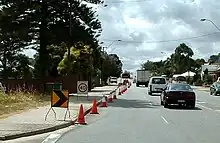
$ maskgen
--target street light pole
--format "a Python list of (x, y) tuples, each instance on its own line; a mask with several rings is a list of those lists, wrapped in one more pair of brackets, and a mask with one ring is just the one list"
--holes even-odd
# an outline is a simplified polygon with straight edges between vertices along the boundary
[[(104, 56), (105, 52), (105, 48), (108, 49), (110, 47), (116, 42), (123, 41), (121, 40), (113, 40), (115, 41), (111, 41), (113, 42), (106, 47), (102, 47), (101, 51), (103, 54)], [(101, 64), (101, 81), (103, 81), (103, 61)]]
[(204, 21), (208, 21), (213, 24), (213, 26), (217, 27), (215, 28), (219, 30), (217, 31), (220, 31), (220, 29), (213, 21), (208, 19), (203, 18), (199, 20), (203, 22)]
[(72, 14), (71, 16), (72, 12), (72, 2), (73, 1), (69, 0), (69, 34), (70, 38), (69, 41), (70, 39), (68, 47), (68, 53), (67, 57), (68, 61), (68, 70), (67, 74), (69, 75), (71, 71), (70, 64), (71, 66), (70, 62), (71, 63), (70, 59), (71, 61), (70, 56), (71, 45), (72, 33)]

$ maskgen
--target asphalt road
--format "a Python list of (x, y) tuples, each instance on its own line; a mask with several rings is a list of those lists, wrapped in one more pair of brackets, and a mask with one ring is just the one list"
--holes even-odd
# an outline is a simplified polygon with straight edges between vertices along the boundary
[[(145, 142), (154, 143), (195, 143), (218, 143), (220, 139), (219, 132), (220, 134), (220, 96), (213, 96), (209, 95), (209, 92), (201, 91), (196, 91), (197, 95), (197, 101), (196, 108), (192, 110), (190, 109), (177, 109), (179, 108), (166, 109), (160, 106), (160, 100), (159, 96), (151, 96), (147, 95), (147, 88), (143, 87), (137, 87), (133, 86), (128, 92), (123, 95), (113, 103), (109, 104), (109, 108), (99, 108), (100, 115), (89, 115), (86, 119), (88, 125), (84, 126), (76, 126), (65, 129), (65, 133), (59, 131), (57, 135), (63, 135), (56, 143), (73, 143), (71, 142), (80, 143), (119, 143), (123, 142), (130, 143), (138, 142), (139, 143), (147, 143)], [(41, 143), (49, 134), (40, 136), (42, 135), (12, 141), (14, 143), (22, 142), (25, 143), (31, 142), (36, 143)], [(53, 141), (44, 143), (52, 143)], [(50, 135), (53, 136), (54, 132)]]
[[(194, 143), (217, 143), (220, 139), (219, 132), (220, 134), (220, 113), (216, 109), (220, 109), (220, 97), (214, 97), (209, 95), (208, 92), (200, 91), (198, 92), (198, 104), (194, 110), (186, 109), (164, 109), (160, 104), (159, 96), (151, 96), (147, 95), (147, 88), (141, 87), (137, 88), (133, 86), (128, 92), (115, 102), (110, 105), (106, 111), (104, 116), (96, 122), (92, 122), (86, 126), (81, 126), (66, 133), (58, 141), (58, 143), (70, 143), (74, 142), (79, 143), (111, 143), (113, 142), (118, 143), (122, 142), (131, 143), (137, 142), (142, 143), (150, 142), (149, 143), (187, 143), (185, 142)], [(218, 108), (216, 106), (218, 102)]]

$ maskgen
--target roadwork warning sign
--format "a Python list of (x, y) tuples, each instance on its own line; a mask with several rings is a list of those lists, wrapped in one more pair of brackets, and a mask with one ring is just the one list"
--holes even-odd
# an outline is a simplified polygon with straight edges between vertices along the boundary
[(51, 101), (51, 107), (55, 107), (68, 108), (69, 104), (69, 94), (67, 90), (62, 90), (64, 91), (60, 90), (53, 90)]

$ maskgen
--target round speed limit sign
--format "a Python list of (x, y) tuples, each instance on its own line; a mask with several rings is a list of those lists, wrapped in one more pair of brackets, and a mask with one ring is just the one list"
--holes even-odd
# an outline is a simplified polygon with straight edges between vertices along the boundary
[(86, 92), (87, 92), (87, 84), (83, 83), (80, 83), (78, 87), (79, 92), (83, 93)]

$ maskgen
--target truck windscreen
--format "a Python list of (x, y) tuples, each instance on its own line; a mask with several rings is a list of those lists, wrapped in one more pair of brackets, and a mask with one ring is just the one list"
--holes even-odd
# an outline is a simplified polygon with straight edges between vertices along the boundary
[(122, 73), (122, 78), (130, 78), (130, 74), (124, 73), (123, 75)]

